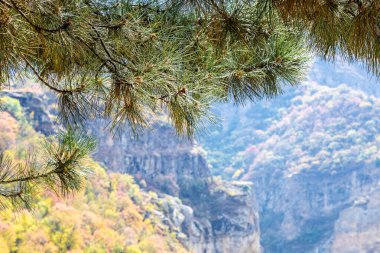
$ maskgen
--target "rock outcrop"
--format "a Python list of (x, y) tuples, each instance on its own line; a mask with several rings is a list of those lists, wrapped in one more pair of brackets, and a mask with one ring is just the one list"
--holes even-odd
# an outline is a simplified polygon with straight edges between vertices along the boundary
[(6, 91), (2, 91), (1, 94), (18, 100), (24, 111), (29, 117), (35, 130), (45, 135), (50, 135), (54, 133), (56, 129), (54, 127), (54, 121), (53, 119), (57, 112), (51, 105), (55, 103), (55, 99), (47, 94), (41, 93), (37, 95), (33, 93), (29, 92), (17, 91), (13, 92)]
[(194, 253), (253, 253), (260, 252), (258, 217), (257, 209), (251, 183), (240, 182), (226, 182), (218, 180), (212, 178), (202, 149), (194, 142), (176, 137), (174, 130), (167, 123), (161, 122), (155, 123), (150, 131), (145, 131), (137, 137), (129, 135), (127, 131), (114, 139), (109, 132), (98, 127), (101, 123), (90, 124), (90, 132), (99, 139), (98, 150), (93, 156), (99, 161), (105, 164), (110, 170), (127, 173), (133, 175), (139, 184), (145, 188), (160, 193), (166, 211), (163, 218), (177, 234), (179, 239)]
[(166, 212), (165, 214), (171, 227), (178, 227), (180, 232), (178, 237), (192, 252), (201, 253), (220, 253), (229, 252), (246, 253), (250, 252), (253, 253), (260, 252), (260, 243), (257, 213), (253, 207), (255, 202), (250, 183), (235, 182), (225, 183), (226, 182), (209, 181), (207, 191), (192, 197), (192, 199), (185, 199), (181, 201), (189, 203), (192, 207), (171, 200), (164, 202)]
[(133, 175), (141, 185), (151, 190), (155, 190), (163, 193), (178, 197), (182, 183), (189, 179), (207, 178), (211, 176), (202, 149), (193, 143), (186, 139), (179, 139), (173, 130), (168, 124), (161, 122), (155, 123), (150, 130), (143, 131), (137, 136), (132, 135), (126, 126), (126, 132), (121, 132), (115, 136), (106, 129), (104, 129), (105, 124), (101, 121), (88, 123), (90, 134), (96, 137), (98, 141), (98, 148), (93, 157), (103, 163), (109, 170), (126, 173)]
[(317, 172), (304, 171), (295, 175), (288, 177), (278, 170), (270, 174), (260, 171), (253, 178), (258, 188), (262, 187), (267, 189), (260, 192), (258, 202), (261, 203), (260, 210), (260, 226), (263, 230), (262, 235), (262, 242), (267, 252), (375, 252), (379, 247), (380, 240), (377, 236), (380, 232), (380, 225), (378, 213), (379, 208), (380, 176), (379, 169), (370, 164), (353, 164), (353, 165), (335, 173), (316, 171)]

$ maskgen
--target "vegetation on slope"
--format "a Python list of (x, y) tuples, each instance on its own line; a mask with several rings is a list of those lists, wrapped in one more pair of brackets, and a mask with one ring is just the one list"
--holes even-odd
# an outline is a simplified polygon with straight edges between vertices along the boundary
[(157, 197), (153, 192), (149, 194), (141, 191), (131, 176), (114, 173), (108, 174), (101, 168), (93, 162), (94, 173), (88, 181), (85, 191), (78, 193), (73, 197), (65, 199), (57, 198), (54, 194), (46, 193), (38, 199), (32, 213), (22, 213), (15, 215), (10, 209), (0, 212), (0, 252), (23, 252), (27, 253), (36, 252), (108, 252), (147, 253), (186, 252), (176, 239), (155, 215), (156, 211), (160, 209)]
[[(347, 239), (352, 234), (377, 233), (365, 226), (370, 223), (374, 227), (378, 226), (378, 220), (370, 218), (377, 212), (375, 194), (378, 190), (380, 159), (380, 116), (380, 100), (367, 89), (366, 93), (344, 84), (338, 84), (339, 74), (336, 82), (329, 87), (310, 82), (303, 89), (291, 90), (285, 95), (268, 103), (264, 102), (238, 109), (232, 114), (230, 108), (222, 108), (222, 114), (228, 117), (223, 128), (217, 129), (212, 133), (214, 141), (204, 142), (206, 152), (214, 161), (214, 171), (229, 179), (235, 178), (253, 181), (260, 217), (261, 245), (269, 252), (304, 252), (326, 250), (328, 243), (334, 242), (338, 236), (341, 244), (340, 251), (355, 248), (365, 251), (372, 247), (377, 247), (377, 241), (368, 237), (364, 240), (352, 240), (352, 245), (347, 246)], [(225, 154), (231, 159), (219, 160)], [(346, 224), (345, 230), (341, 229), (338, 224)], [(356, 209), (363, 210), (360, 217)], [(378, 90), (378, 86), (370, 86), (374, 90)]]
[(379, 123), (379, 99), (375, 97), (343, 85), (332, 88), (310, 82), (304, 89), (291, 90), (283, 96), (268, 103), (264, 101), (259, 103), (234, 110), (221, 106), (222, 116), (227, 116), (223, 128), (215, 128), (210, 135), (201, 141), (214, 167), (214, 174), (218, 174), (228, 178), (240, 178), (249, 173), (249, 178), (254, 170), (264, 168), (268, 170), (281, 168), (291, 174), (307, 169), (331, 170), (348, 167), (353, 163), (368, 162), (375, 162), (379, 153), (377, 140), (379, 132), (376, 127)]
[(245, 177), (250, 177), (253, 172), (259, 168), (264, 168), (268, 170), (279, 168), (283, 168), (283, 172), (290, 176), (304, 171), (313, 170), (325, 171), (329, 173), (334, 173), (350, 168), (356, 164), (365, 163), (380, 166), (380, 133), (377, 127), (380, 123), (380, 100), (374, 97), (352, 89), (345, 85), (341, 85), (336, 88), (330, 88), (314, 84), (301, 95), (293, 98), (291, 106), (282, 110), (280, 119), (274, 122), (265, 132), (266, 139), (261, 143), (248, 147), (244, 155), (251, 161), (249, 171)]
[[(95, 162), (89, 160), (87, 166), (92, 169), (83, 190), (74, 195), (70, 194), (65, 198), (58, 197), (55, 193), (48, 189), (33, 199), (31, 203), (33, 207), (32, 213), (25, 211), (15, 214), (11, 208), (0, 209), (0, 253), (17, 252), (17, 253), (62, 252), (108, 252), (147, 253), (186, 252), (175, 236), (156, 214), (161, 212), (160, 200), (154, 192), (144, 193), (129, 175), (114, 173), (109, 174)], [(2, 132), (2, 152), (18, 161), (26, 156), (27, 146), (35, 145), (41, 141), (42, 137), (34, 131), (28, 122), (29, 116), (25, 114), (18, 101), (7, 97), (2, 97), (4, 111), (0, 113), (0, 128), (9, 129)]]

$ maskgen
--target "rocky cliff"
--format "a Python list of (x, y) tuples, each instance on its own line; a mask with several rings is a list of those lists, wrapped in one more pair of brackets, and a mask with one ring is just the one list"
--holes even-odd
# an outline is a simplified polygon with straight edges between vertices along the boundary
[(98, 122), (89, 124), (90, 132), (98, 138), (98, 149), (94, 156), (98, 160), (105, 164), (111, 171), (116, 171), (130, 174), (134, 176), (139, 184), (147, 189), (158, 192), (163, 196), (167, 195), (179, 198), (180, 202), (167, 196), (165, 203), (167, 211), (163, 216), (177, 233), (180, 240), (194, 253), (225, 253), (234, 252), (239, 253), (260, 252), (258, 218), (258, 214), (252, 187), (249, 183), (239, 182), (225, 182), (212, 178), (205, 158), (203, 149), (193, 141), (178, 138), (172, 128), (166, 123), (161, 121), (154, 124), (151, 130), (142, 132), (139, 136), (131, 136), (128, 131), (114, 138), (110, 132), (98, 127), (104, 124)]
[(260, 192), (260, 227), (262, 231), (262, 243), (265, 248), (265, 252), (369, 252), (375, 252), (379, 247), (379, 240), (378, 235), (380, 231), (378, 212), (379, 204), (379, 185), (380, 175), (377, 168), (369, 164), (354, 164), (350, 167), (346, 167), (344, 171), (336, 172), (302, 172), (289, 178), (280, 169), (275, 171), (270, 175), (262, 171), (257, 173), (252, 180), (258, 182), (256, 186), (267, 188)]
[(45, 135), (51, 135), (58, 129), (54, 122), (57, 112), (54, 105), (55, 101), (54, 97), (46, 93), (40, 92), (36, 93), (20, 90), (16, 91), (1, 91), (1, 95), (10, 97), (18, 100), (24, 111), (28, 115), (28, 119), (33, 122), (31, 122), (35, 130)]
[(124, 131), (114, 135), (105, 128), (106, 124), (101, 121), (88, 123), (89, 132), (97, 138), (98, 142), (98, 147), (96, 152), (93, 157), (102, 162), (109, 170), (127, 173), (133, 175), (137, 181), (147, 188), (178, 197), (180, 192), (181, 185), (184, 181), (211, 177), (202, 149), (187, 139), (179, 139), (173, 130), (167, 123), (161, 122), (155, 123), (150, 130), (144, 131), (137, 136), (132, 135), (128, 128)]
[(324, 87), (316, 84), (310, 84), (308, 89), (300, 96), (294, 97), (292, 106), (285, 110), (280, 120), (273, 124), (268, 133), (268, 139), (246, 152), (252, 161), (250, 167), (243, 178), (251, 180), (256, 183), (260, 208), (260, 226), (262, 230), (262, 242), (268, 252), (376, 252), (379, 248), (380, 219), (378, 213), (380, 182), (380, 134), (379, 127), (380, 99), (355, 90), (345, 85), (341, 85), (335, 88)]
[(255, 202), (249, 184), (238, 182), (232, 183), (216, 182), (208, 182), (207, 189), (204, 189), (202, 193), (192, 197), (192, 199), (182, 199), (189, 205), (185, 205), (181, 202), (171, 199), (163, 202), (166, 207), (165, 218), (170, 227), (179, 228), (178, 238), (189, 248), (191, 252), (200, 253), (213, 253), (236, 252), (241, 253), (254, 252), (261, 252), (258, 223), (258, 215), (253, 207)]

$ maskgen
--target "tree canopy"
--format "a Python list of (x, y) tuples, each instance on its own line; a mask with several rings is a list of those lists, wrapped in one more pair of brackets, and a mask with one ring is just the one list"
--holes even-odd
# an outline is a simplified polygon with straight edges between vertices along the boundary
[(212, 102), (232, 100), (238, 103), (257, 98), (277, 95), (284, 84), (297, 84), (305, 72), (309, 49), (328, 57), (339, 53), (351, 60), (362, 60), (373, 72), (378, 73), (379, 46), (379, 17), (380, 3), (376, 1), (346, 0), (330, 0), (310, 1), (306, 0), (218, 1), (211, 0), (163, 1), (138, 1), (116, 0), (107, 1), (69, 0), (28, 1), (22, 0), (0, 0), (0, 45), (1, 61), (0, 76), (3, 84), (16, 75), (27, 73), (35, 75), (41, 83), (59, 95), (61, 118), (67, 123), (79, 123), (89, 117), (104, 115), (112, 118), (113, 126), (126, 122), (136, 129), (149, 124), (147, 117), (163, 110), (169, 113), (171, 121), (179, 133), (192, 134), (210, 120), (208, 109)]
[(212, 103), (232, 101), (238, 104), (279, 94), (285, 85), (297, 85), (305, 74), (312, 54), (317, 54), (332, 60), (338, 54), (350, 61), (361, 61), (374, 74), (379, 75), (380, 42), (380, 2), (375, 0), (259, 0), (255, 1), (233, 0), (159, 0), (155, 1), (121, 0), (102, 1), (98, 0), (0, 0), (0, 81), (3, 87), (13, 79), (25, 76), (34, 76), (41, 84), (57, 94), (61, 121), (68, 126), (79, 125), (88, 119), (100, 117), (110, 118), (113, 128), (127, 123), (135, 130), (148, 126), (152, 116), (163, 113), (167, 115), (179, 134), (191, 136), (215, 120), (209, 111)]

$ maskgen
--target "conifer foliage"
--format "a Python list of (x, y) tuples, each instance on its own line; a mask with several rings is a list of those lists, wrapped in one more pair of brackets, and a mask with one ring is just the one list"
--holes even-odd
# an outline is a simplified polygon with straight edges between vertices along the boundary
[(208, 108), (213, 101), (231, 99), (237, 102), (243, 102), (247, 99), (277, 95), (281, 90), (281, 83), (296, 84), (304, 71), (306, 60), (303, 38), (298, 31), (282, 23), (279, 16), (270, 12), (267, 7), (252, 1), (90, 1), (49, 0), (45, 1), (0, 0), (2, 17), (0, 25), (1, 33), (0, 47), (1, 53), (1, 77), (3, 83), (17, 74), (27, 73), (36, 76), (42, 84), (58, 94), (60, 113), (64, 123), (77, 124), (90, 117), (95, 117), (101, 114), (112, 118), (113, 126), (126, 122), (136, 129), (148, 125), (147, 117), (163, 110), (168, 113), (173, 124), (180, 134), (192, 135), (211, 120)]
[(18, 208), (29, 207), (38, 192), (47, 188), (56, 192), (64, 196), (82, 188), (84, 178), (87, 173), (85, 162), (89, 152), (93, 151), (95, 147), (95, 142), (87, 137), (83, 137), (74, 131), (70, 130), (66, 132), (59, 134), (57, 140), (46, 140), (43, 148), (38, 155), (29, 154), (24, 161), (16, 162), (8, 156), (3, 153), (0, 156), (0, 207), (7, 207), (12, 206)]
[(290, 25), (297, 26), (307, 33), (309, 45), (318, 53), (324, 56), (332, 58), (337, 54), (342, 55), (346, 60), (353, 61), (360, 61), (367, 65), (369, 71), (379, 76), (380, 40), (380, 1), (374, 0), (320, 0), (316, 1), (308, 0), (271, 0), (272, 5), (280, 15), (282, 20), (290, 23)]
[(209, 106), (213, 102), (231, 99), (237, 103), (278, 94), (284, 84), (297, 84), (305, 71), (308, 56), (307, 48), (329, 57), (341, 52), (348, 60), (361, 60), (377, 74), (380, 50), (379, 1), (369, 0), (321, 0), (317, 1), (303, 0), (221, 1), (209, 0), (163, 1), (113, 0), (109, 1), (87, 0), (48, 0), (44, 1), (0, 0), (0, 65), (1, 83), (7, 83), (11, 78), (24, 74), (33, 74), (42, 84), (59, 95), (60, 114), (64, 123), (77, 124), (90, 117), (105, 116), (112, 118), (113, 126), (126, 122), (136, 129), (149, 125), (148, 117), (163, 110), (169, 113), (171, 121), (180, 134), (192, 135), (210, 120)]

